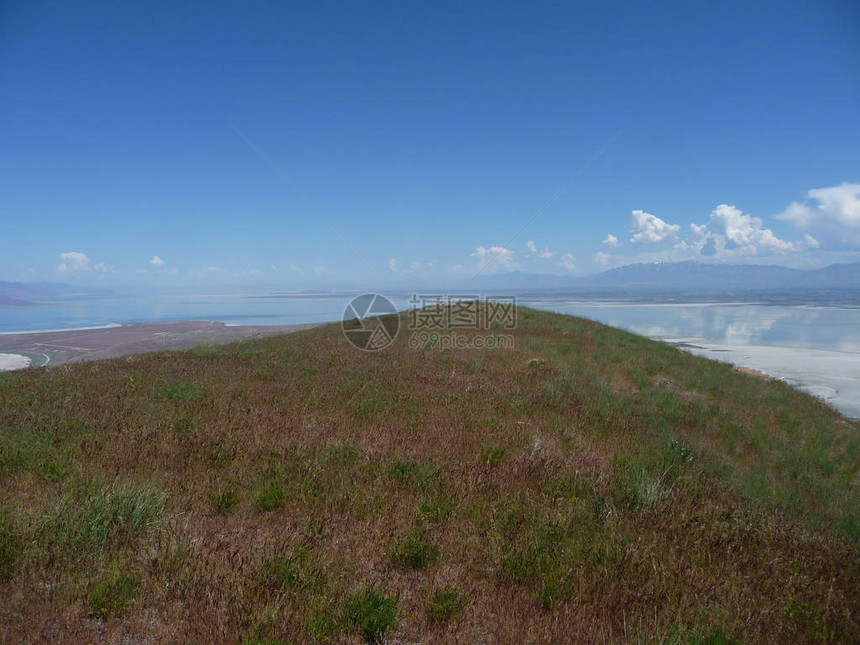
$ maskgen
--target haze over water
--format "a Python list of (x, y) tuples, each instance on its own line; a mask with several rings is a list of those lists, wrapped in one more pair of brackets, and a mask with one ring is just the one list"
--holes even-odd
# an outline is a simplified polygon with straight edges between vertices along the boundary
[[(696, 303), (629, 302), (552, 296), (531, 297), (527, 295), (517, 300), (521, 305), (584, 317), (657, 339), (701, 341), (731, 345), (759, 345), (860, 353), (860, 308), (832, 306), (795, 306), (722, 302)], [(42, 306), (0, 308), (0, 332), (30, 331), (87, 327), (114, 323), (180, 320), (211, 320), (240, 325), (286, 324), (333, 321), (340, 319), (347, 304), (354, 294), (285, 294), (281, 292), (237, 292), (220, 294), (192, 292), (155, 296), (101, 296), (88, 298), (58, 299)], [(410, 294), (400, 293), (390, 297), (399, 309), (409, 308)]]

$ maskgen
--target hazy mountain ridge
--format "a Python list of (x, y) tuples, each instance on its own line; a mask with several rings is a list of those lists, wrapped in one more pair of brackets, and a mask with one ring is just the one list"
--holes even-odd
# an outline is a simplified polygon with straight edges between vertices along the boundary
[(81, 294), (107, 293), (106, 290), (52, 282), (22, 282), (0, 281), (0, 304), (10, 304), (14, 305), (33, 304), (30, 301), (46, 298), (66, 297)]
[(621, 289), (686, 289), (697, 288), (713, 290), (728, 289), (780, 289), (803, 288), (860, 289), (860, 263), (834, 264), (823, 268), (807, 270), (770, 265), (726, 264), (712, 264), (689, 261), (682, 262), (638, 263), (615, 268), (590, 276), (568, 276), (531, 274), (518, 271), (477, 277), (476, 282), (485, 287), (551, 287)]

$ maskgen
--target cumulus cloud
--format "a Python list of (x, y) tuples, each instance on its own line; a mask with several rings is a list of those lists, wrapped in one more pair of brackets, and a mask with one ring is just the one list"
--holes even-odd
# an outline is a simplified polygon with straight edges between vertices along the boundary
[[(689, 234), (681, 235), (679, 225), (670, 224), (655, 216), (640, 210), (632, 212), (632, 228), (634, 235), (631, 241), (640, 246), (660, 244), (658, 252), (645, 254), (649, 260), (661, 260), (674, 261), (704, 257), (716, 259), (726, 259), (734, 257), (771, 256), (819, 248), (819, 241), (807, 233), (801, 240), (791, 241), (779, 238), (771, 229), (765, 227), (761, 219), (745, 213), (733, 205), (720, 204), (710, 214), (706, 222), (689, 224)], [(608, 257), (600, 256), (594, 259), (599, 263), (608, 261)]]
[(66, 274), (78, 272), (91, 272), (104, 273), (108, 272), (108, 268), (102, 263), (92, 263), (86, 254), (75, 251), (59, 253), (60, 264), (57, 267), (57, 272)]
[(636, 245), (651, 244), (656, 244), (676, 239), (677, 234), (681, 229), (680, 225), (672, 225), (653, 215), (642, 210), (634, 210), (632, 213), (632, 230), (634, 234), (630, 241)]
[(389, 270), (393, 272), (398, 270), (398, 263), (396, 259), (390, 258), (392, 259), (388, 259), (388, 264)]
[(150, 264), (154, 266), (161, 267), (162, 267), (166, 264), (158, 255), (154, 255), (150, 261)]
[(615, 236), (609, 233), (606, 238), (602, 240), (602, 244), (603, 244), (609, 248), (617, 248), (619, 245), (619, 239)]
[(470, 256), (478, 258), (478, 266), (480, 270), (490, 268), (494, 270), (503, 269), (510, 270), (516, 267), (514, 259), (514, 252), (504, 247), (494, 246), (488, 248), (483, 246), (478, 246)]
[(595, 261), (598, 266), (604, 267), (608, 267), (610, 263), (612, 255), (604, 252), (597, 252), (595, 255)]
[(841, 242), (847, 241), (860, 242), (860, 183), (843, 183), (837, 186), (808, 190), (807, 196), (814, 204), (794, 202), (782, 213), (776, 216), (777, 219), (789, 222), (800, 230), (817, 232)]
[(294, 264), (290, 264), (290, 268), (293, 272), (298, 274), (301, 275), (304, 273), (304, 270), (300, 267)]
[(784, 240), (776, 236), (771, 229), (765, 228), (761, 219), (744, 213), (733, 205), (721, 204), (711, 212), (709, 220), (702, 225), (691, 224), (691, 235), (679, 244), (679, 248), (688, 248), (696, 250), (706, 256), (744, 256), (776, 254), (818, 247), (818, 242), (810, 236), (795, 242)]
[(565, 253), (561, 258), (561, 266), (567, 271), (571, 272), (576, 271), (576, 264), (575, 266), (576, 258), (570, 253)]
[(200, 277), (204, 277), (224, 273), (225, 269), (213, 265), (209, 265), (198, 271), (191, 271), (191, 274)]
[(534, 241), (528, 241), (526, 244), (527, 251), (532, 254), (539, 258), (548, 260), (553, 258), (556, 254), (556, 252), (551, 250), (547, 247), (542, 248), (544, 249), (539, 249)]
[(314, 272), (318, 275), (334, 275), (334, 271), (328, 269), (324, 266), (321, 266), (321, 265), (314, 268)]

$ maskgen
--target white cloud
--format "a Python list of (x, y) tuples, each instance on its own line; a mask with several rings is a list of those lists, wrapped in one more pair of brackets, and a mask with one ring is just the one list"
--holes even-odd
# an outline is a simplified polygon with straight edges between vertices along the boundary
[(494, 270), (503, 269), (509, 270), (513, 269), (517, 266), (514, 260), (514, 252), (506, 248), (496, 246), (490, 247), (478, 246), (471, 255), (478, 258), (478, 265), (479, 269), (489, 268)]
[(776, 254), (818, 247), (817, 241), (809, 235), (802, 241), (790, 242), (777, 237), (771, 229), (765, 228), (761, 219), (744, 213), (733, 205), (721, 204), (711, 212), (709, 220), (702, 225), (691, 224), (691, 235), (679, 244), (679, 248), (688, 248), (696, 250), (707, 256), (746, 256)]
[(602, 251), (595, 254), (595, 261), (599, 266), (604, 267), (608, 267), (610, 263), (612, 256)]
[(324, 266), (321, 265), (314, 268), (314, 272), (318, 275), (334, 275), (334, 271), (328, 269)]
[(138, 268), (134, 271), (138, 274), (147, 274), (148, 272), (148, 270), (144, 268)]
[(617, 248), (619, 245), (619, 239), (615, 236), (609, 233), (606, 238), (602, 240), (602, 244), (603, 244), (609, 248)]
[(808, 198), (818, 203), (813, 206), (795, 201), (782, 213), (776, 216), (777, 219), (789, 222), (799, 229), (820, 232), (838, 242), (852, 241), (860, 243), (860, 183), (843, 183), (837, 186), (809, 190), (807, 194)]
[(191, 273), (199, 277), (203, 277), (217, 274), (224, 273), (225, 269), (215, 266), (211, 265), (206, 267), (199, 271), (192, 271)]
[(820, 243), (815, 238), (808, 234), (804, 234), (804, 240), (806, 248), (812, 249), (816, 249), (820, 248)]
[(544, 249), (539, 249), (534, 241), (528, 241), (526, 244), (526, 248), (528, 252), (535, 255), (539, 258), (548, 260), (553, 258), (556, 254), (556, 252), (551, 250), (547, 247), (542, 248)]
[(456, 274), (466, 274), (471, 272), (471, 269), (462, 264), (456, 264), (449, 269), (449, 272)]
[(57, 271), (65, 274), (77, 272), (89, 272), (106, 273), (110, 270), (102, 263), (92, 263), (85, 253), (74, 251), (59, 254), (60, 263), (57, 267)]
[(412, 261), (410, 264), (410, 269), (414, 271), (420, 270), (422, 267), (421, 263), (417, 261)]
[(634, 210), (632, 213), (632, 225), (631, 229), (634, 233), (631, 242), (635, 244), (657, 244), (666, 241), (670, 241), (674, 240), (681, 227), (678, 225), (672, 225), (653, 215), (642, 210)]
[[(776, 255), (795, 254), (792, 262), (796, 263), (809, 255), (800, 253), (820, 248), (819, 240), (807, 233), (800, 240), (790, 241), (777, 237), (771, 229), (765, 227), (762, 219), (748, 215), (733, 205), (720, 204), (710, 214), (707, 220), (701, 224), (691, 223), (687, 235), (680, 234), (681, 227), (667, 222), (655, 216), (640, 210), (632, 212), (632, 229), (635, 233), (631, 241), (638, 245), (653, 245), (655, 250), (628, 257), (595, 254), (595, 262), (601, 266), (618, 266), (635, 262), (668, 261), (679, 261), (695, 259), (767, 258)], [(611, 239), (608, 235), (604, 243)]]
[(398, 267), (398, 264), (397, 260), (392, 258), (388, 260), (388, 266), (390, 271), (397, 271)]
[(566, 270), (571, 272), (576, 271), (576, 267), (575, 263), (576, 261), (575, 257), (571, 253), (566, 253), (562, 256), (560, 264)]
[(150, 261), (151, 265), (159, 267), (163, 267), (165, 264), (164, 260), (161, 259), (158, 255), (154, 255)]
[(304, 274), (304, 270), (300, 267), (294, 264), (290, 264), (290, 269), (294, 272), (300, 275)]

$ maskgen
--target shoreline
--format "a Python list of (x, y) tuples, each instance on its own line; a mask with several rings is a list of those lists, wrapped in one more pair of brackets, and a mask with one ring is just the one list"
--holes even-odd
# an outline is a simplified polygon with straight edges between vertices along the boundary
[(67, 363), (106, 359), (153, 351), (190, 349), (200, 345), (229, 343), (233, 341), (302, 331), (325, 323), (304, 323), (273, 325), (228, 326), (221, 322), (176, 320), (168, 322), (129, 323), (67, 330), (52, 330), (21, 332), (7, 332), (0, 334), (0, 354), (17, 355), (32, 362), (31, 355), (40, 355), (46, 358), (45, 364), (56, 365)]
[(31, 366), (32, 360), (28, 357), (24, 355), (15, 353), (0, 353), (0, 372), (13, 371), (21, 369), (25, 369)]
[(669, 343), (695, 355), (763, 373), (768, 376), (785, 382), (820, 399), (849, 418), (860, 419), (860, 353), (759, 345), (729, 345), (689, 339)]
[(124, 326), (126, 324), (134, 324), (132, 323), (107, 323), (103, 325), (80, 327), (62, 328), (39, 330), (7, 331), (0, 331), (0, 336), (8, 335), (39, 334), (84, 331), (94, 330), (115, 328)]

